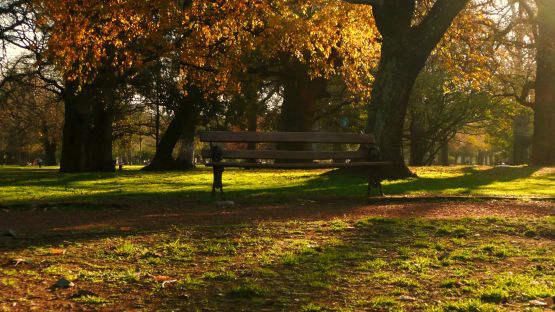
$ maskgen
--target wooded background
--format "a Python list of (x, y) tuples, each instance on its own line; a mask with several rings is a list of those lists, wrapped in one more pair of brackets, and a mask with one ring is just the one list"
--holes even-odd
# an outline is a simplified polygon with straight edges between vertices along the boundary
[(388, 171), (391, 178), (410, 176), (407, 164), (416, 166), (438, 164), (530, 164), (544, 166), (555, 166), (555, 14), (555, 0), (433, 0), (336, 1), (328, 0), (279, 1), (109, 0), (4, 0), (0, 5), (0, 38), (2, 45), (0, 88), (0, 164), (24, 164), (41, 157), (47, 165), (60, 164), (61, 172), (113, 171), (115, 158), (127, 164), (141, 164), (154, 171), (193, 168), (196, 130), (309, 131), (364, 132), (375, 134), (385, 158), (394, 161)]

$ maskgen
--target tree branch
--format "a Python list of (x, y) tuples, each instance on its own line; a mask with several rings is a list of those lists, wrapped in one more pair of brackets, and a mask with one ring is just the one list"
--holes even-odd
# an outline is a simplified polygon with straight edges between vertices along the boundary
[(470, 0), (437, 0), (432, 7), (421, 23), (414, 28), (416, 34), (415, 39), (419, 44), (421, 48), (419, 50), (423, 56), (427, 57), (444, 35), (447, 30), (451, 25), (454, 19), (464, 8), (469, 1)]

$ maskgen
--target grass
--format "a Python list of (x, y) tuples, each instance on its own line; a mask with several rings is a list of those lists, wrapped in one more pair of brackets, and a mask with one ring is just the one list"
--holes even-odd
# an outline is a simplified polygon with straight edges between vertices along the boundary
[[(522, 311), (530, 308), (529, 301), (535, 299), (550, 302), (555, 293), (555, 223), (553, 217), (537, 218), (532, 220), (479, 218), (448, 220), (366, 218), (306, 222), (270, 221), (236, 225), (174, 227), (153, 232), (138, 232), (60, 241), (37, 241), (30, 246), (24, 241), (0, 252), (0, 311), (8, 311), (16, 305), (21, 310), (77, 310), (93, 308), (103, 310), (205, 310), (214, 311), (233, 310), (259, 311)], [(74, 288), (51, 291), (47, 288), (63, 276), (76, 284)], [(465, 228), (470, 234), (461, 241), (459, 228)], [(530, 237), (524, 233), (533, 228), (538, 235)], [(15, 266), (11, 259), (27, 259)], [(76, 297), (78, 290), (91, 294)], [(63, 249), (64, 253), (48, 251)], [(338, 221), (345, 225), (337, 228)]]
[[(137, 166), (121, 172), (109, 173), (59, 174), (55, 168), (0, 167), (0, 204), (16, 204), (66, 202), (94, 203), (103, 202), (126, 202), (130, 200), (156, 200), (161, 197), (202, 201), (208, 201), (212, 178), (212, 173), (209, 169), (203, 168), (186, 172), (150, 173), (139, 171)], [(419, 178), (384, 182), (384, 190), (389, 195), (418, 196), (491, 196), (514, 197), (555, 197), (555, 168), (514, 167), (508, 168), (474, 167), (420, 167), (412, 169), (418, 174)], [(279, 200), (292, 196), (299, 198), (329, 197), (360, 198), (365, 192), (366, 185), (363, 179), (326, 170), (315, 170), (311, 171), (299, 170), (288, 171), (272, 170), (258, 171), (254, 170), (226, 169), (224, 176), (224, 186), (227, 197), (235, 200), (256, 202), (263, 198), (267, 200)]]
[(84, 296), (72, 299), (74, 300), (81, 303), (88, 304), (102, 304), (107, 303), (109, 302), (105, 299), (100, 297), (89, 295), (85, 295), (87, 296)]
[[(550, 310), (555, 293), (555, 216), (527, 219), (493, 217), (453, 219), (392, 218), (338, 215), (329, 220), (325, 218), (299, 219), (293, 218), (244, 221), (223, 225), (167, 226), (157, 230), (85, 228), (64, 235), (43, 237), (0, 237), (0, 311), (24, 310), (157, 310), (262, 311), (535, 311), (528, 301), (539, 300), (547, 303)], [(154, 206), (208, 202), (212, 172), (203, 168), (188, 172), (146, 173), (133, 168), (115, 173), (75, 174), (58, 174), (56, 168), (37, 169), (17, 167), (0, 167), (0, 207), (7, 208), (28, 207), (78, 205), (79, 209), (110, 208), (112, 203), (131, 206), (138, 203)], [(534, 197), (555, 198), (555, 168), (430, 167), (413, 169), (420, 178), (384, 182), (386, 194), (402, 196), (492, 196), (521, 198)], [(334, 198), (335, 202), (363, 197), (366, 185), (362, 179), (326, 170), (306, 171), (262, 171), (229, 169), (223, 174), (227, 197), (239, 202), (261, 203), (289, 201), (301, 207), (306, 203), (315, 203), (311, 198)], [(63, 276), (76, 285), (68, 289), (54, 289), (50, 287)]]

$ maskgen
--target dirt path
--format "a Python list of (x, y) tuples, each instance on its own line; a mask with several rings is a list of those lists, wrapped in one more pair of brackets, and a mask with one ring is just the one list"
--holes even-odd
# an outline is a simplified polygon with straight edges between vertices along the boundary
[(241, 205), (231, 208), (224, 208), (220, 206), (187, 202), (145, 203), (131, 207), (122, 207), (98, 209), (77, 209), (69, 210), (64, 208), (52, 209), (37, 208), (27, 209), (0, 209), (0, 232), (7, 233), (8, 228), (21, 236), (44, 236), (103, 230), (126, 231), (163, 229), (175, 225), (205, 225), (234, 224), (276, 220), (301, 220), (312, 221), (339, 218), (355, 219), (373, 216), (392, 217), (456, 218), (489, 216), (493, 217), (532, 218), (555, 215), (555, 201), (536, 201), (524, 202), (512, 200), (508, 201), (464, 202), (379, 202), (369, 203), (358, 201), (337, 200), (328, 201), (293, 200), (289, 203), (265, 205)]

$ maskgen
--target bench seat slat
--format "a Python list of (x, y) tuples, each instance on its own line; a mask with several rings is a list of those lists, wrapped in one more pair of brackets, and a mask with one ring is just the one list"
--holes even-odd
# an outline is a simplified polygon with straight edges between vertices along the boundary
[(298, 143), (333, 143), (356, 144), (374, 144), (375, 140), (372, 134), (344, 133), (320, 132), (239, 132), (217, 131), (203, 131), (199, 132), (200, 142), (228, 142), (251, 143), (281, 143), (285, 142)]
[[(368, 156), (368, 151), (296, 151), (274, 150), (237, 150), (235, 151), (223, 150), (223, 158), (234, 159), (304, 159), (311, 160), (334, 159), (362, 159)], [(203, 150), (201, 155), (205, 158), (210, 158), (211, 155), (209, 150)]]
[(387, 165), (391, 162), (362, 162), (340, 163), (258, 163), (236, 162), (214, 162), (212, 163), (207, 163), (206, 166), (220, 166), (227, 167), (250, 168), (266, 168), (287, 169), (320, 168), (333, 168), (356, 167), (363, 167), (378, 166)]

